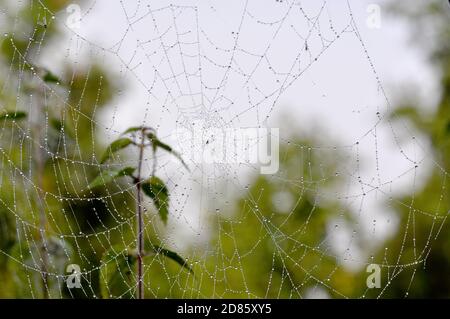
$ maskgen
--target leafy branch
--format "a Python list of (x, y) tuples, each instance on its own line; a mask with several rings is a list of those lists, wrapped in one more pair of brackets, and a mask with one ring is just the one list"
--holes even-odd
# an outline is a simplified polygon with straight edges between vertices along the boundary
[[(133, 183), (136, 188), (136, 230), (137, 234), (136, 243), (136, 254), (127, 259), (128, 263), (137, 263), (137, 298), (140, 299), (144, 298), (143, 275), (143, 258), (149, 253), (144, 251), (144, 227), (142, 205), (142, 193), (150, 198), (155, 206), (162, 222), (166, 225), (168, 220), (169, 210), (169, 193), (168, 189), (162, 180), (155, 175), (156, 171), (156, 152), (161, 149), (178, 158), (185, 168), (189, 169), (181, 156), (168, 145), (159, 140), (154, 129), (150, 127), (142, 126), (131, 127), (122, 133), (122, 137), (114, 141), (109, 145), (101, 158), (100, 163), (103, 164), (110, 160), (115, 153), (130, 146), (134, 146), (138, 148), (138, 160), (137, 167), (126, 167), (118, 169), (103, 170), (89, 185), (90, 189), (97, 187), (103, 186), (119, 178), (126, 177), (131, 178)], [(151, 244), (153, 253), (161, 254), (177, 263), (191, 272), (193, 271), (187, 264), (182, 257), (176, 253), (161, 247)], [(153, 168), (150, 176), (145, 178), (142, 171), (144, 156), (144, 152), (147, 148), (151, 149), (153, 161)], [(115, 275), (106, 277), (106, 281), (110, 283), (109, 279), (116, 278)], [(105, 255), (112, 255), (109, 250)], [(131, 137), (123, 137), (127, 135)]]

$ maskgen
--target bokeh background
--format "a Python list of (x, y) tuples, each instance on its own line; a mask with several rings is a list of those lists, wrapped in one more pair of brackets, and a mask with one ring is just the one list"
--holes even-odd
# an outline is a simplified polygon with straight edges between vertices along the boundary
[[(134, 298), (136, 294), (135, 222), (136, 196), (132, 181), (124, 177), (91, 189), (88, 184), (103, 170), (137, 165), (138, 150), (131, 148), (117, 152), (109, 163), (99, 162), (106, 147), (130, 126), (144, 125), (155, 128), (159, 137), (176, 150), (183, 150), (183, 143), (172, 134), (179, 127), (191, 129), (200, 121), (205, 131), (210, 128), (280, 128), (280, 170), (274, 175), (260, 175), (259, 165), (248, 163), (198, 164), (181, 152), (189, 170), (163, 151), (145, 153), (143, 172), (159, 176), (169, 191), (167, 226), (158, 216), (158, 208), (147, 198), (145, 202), (145, 298), (449, 298), (450, 290), (449, 190), (448, 185), (450, 122), (450, 7), (447, 1), (230, 1), (90, 1), (2, 1), (0, 7), (0, 298)], [(80, 265), (81, 288), (67, 288), (69, 264)], [(380, 265), (381, 287), (367, 287), (368, 265)]]

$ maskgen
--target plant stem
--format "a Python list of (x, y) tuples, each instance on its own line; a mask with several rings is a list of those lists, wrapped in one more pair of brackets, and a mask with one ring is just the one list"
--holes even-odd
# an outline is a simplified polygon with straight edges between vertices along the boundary
[(36, 181), (38, 189), (37, 193), (38, 193), (37, 203), (39, 211), (39, 233), (40, 239), (39, 250), (42, 261), (41, 267), (42, 277), (42, 295), (44, 299), (49, 299), (48, 286), (48, 261), (46, 245), (46, 235), (47, 219), (44, 206), (42, 202), (44, 194), (43, 193), (44, 163), (44, 159), (40, 146), (42, 142), (42, 132), (41, 115), (44, 111), (43, 103), (40, 98), (40, 94), (37, 94), (38, 102), (38, 109), (39, 114), (36, 114), (37, 123), (34, 126), (34, 134), (38, 144), (34, 146), (34, 152), (36, 167)]
[(138, 286), (137, 293), (137, 299), (144, 299), (143, 274), (143, 227), (144, 229), (142, 210), (141, 184), (141, 174), (143, 161), (144, 147), (144, 129), (141, 132), (141, 142), (139, 145), (139, 154), (138, 167), (136, 189), (137, 187), (137, 201), (136, 214), (137, 222), (136, 220), (137, 228), (137, 285)]

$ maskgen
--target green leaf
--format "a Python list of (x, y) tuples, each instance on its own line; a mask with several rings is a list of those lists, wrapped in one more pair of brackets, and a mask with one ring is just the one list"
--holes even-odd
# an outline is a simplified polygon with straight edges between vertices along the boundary
[(42, 78), (43, 81), (47, 83), (59, 83), (60, 81), (60, 79), (54, 74), (49, 70), (43, 67), (35, 65), (29, 64), (27, 65), (29, 70), (37, 73), (40, 78)]
[(124, 131), (122, 134), (123, 135), (134, 132), (141, 130), (142, 130), (142, 126), (137, 126), (139, 127), (131, 127)]
[(172, 153), (174, 152), (172, 148), (168, 145), (164, 143), (157, 139), (155, 139), (153, 140), (153, 144), (156, 148), (157, 147), (161, 148), (167, 151), (168, 152)]
[(27, 115), (27, 113), (20, 111), (16, 112), (4, 112), (0, 113), (0, 120), (19, 120), (25, 118)]
[(148, 180), (141, 185), (143, 192), (152, 199), (155, 205), (158, 210), (159, 215), (164, 224), (167, 224), (168, 214), (169, 194), (167, 189), (163, 181), (157, 177), (153, 176)]
[(131, 140), (127, 138), (121, 138), (112, 142), (108, 147), (106, 151), (103, 155), (101, 159), (101, 165), (105, 162), (110, 158), (112, 154), (120, 150), (125, 148), (131, 144), (133, 144)]
[(126, 167), (119, 171), (119, 176), (132, 176), (132, 175), (135, 170), (135, 168), (131, 167)]
[(189, 172), (189, 169), (187, 165), (182, 158), (180, 154), (179, 154), (175, 151), (168, 145), (162, 142), (158, 139), (155, 137), (154, 137), (150, 140), (152, 141), (153, 149), (155, 150), (158, 148), (160, 148), (170, 153), (176, 157), (183, 165)]
[(45, 75), (43, 77), (44, 82), (51, 83), (59, 83), (60, 81), (60, 79), (55, 75), (49, 71), (47, 70), (45, 70)]
[(168, 250), (159, 246), (153, 246), (153, 249), (156, 254), (163, 254), (163, 255), (179, 264), (181, 266), (188, 270), (189, 272), (193, 274), (193, 271), (184, 259), (179, 255), (175, 252)]
[(106, 170), (102, 172), (89, 184), (88, 188), (90, 189), (107, 184), (117, 178), (125, 176), (129, 176), (132, 177), (132, 175), (135, 170), (135, 168), (131, 167), (127, 167), (120, 170)]
[(155, 140), (157, 140), (156, 136), (154, 132), (148, 132), (150, 133), (146, 133), (148, 134), (146, 135), (148, 139), (152, 142)]
[(137, 258), (127, 250), (129, 249), (125, 249), (120, 244), (112, 247), (104, 253), (101, 261), (100, 278), (99, 277), (101, 294), (103, 298), (117, 297), (126, 298), (132, 298), (134, 289), (132, 289), (136, 281), (133, 275), (133, 268)]

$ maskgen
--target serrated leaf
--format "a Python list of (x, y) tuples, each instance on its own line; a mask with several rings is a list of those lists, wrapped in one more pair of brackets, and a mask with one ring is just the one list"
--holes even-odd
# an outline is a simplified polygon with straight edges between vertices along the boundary
[(99, 277), (101, 294), (103, 298), (117, 297), (126, 298), (132, 298), (133, 292), (132, 288), (135, 284), (135, 279), (133, 275), (133, 270), (136, 259), (128, 250), (119, 245), (115, 245), (105, 252), (101, 260), (100, 279)]
[(19, 120), (25, 118), (27, 115), (27, 113), (20, 111), (16, 112), (4, 112), (0, 113), (0, 120)]
[(117, 178), (125, 176), (132, 176), (132, 175), (135, 170), (135, 168), (131, 167), (127, 167), (120, 170), (106, 170), (102, 172), (89, 184), (88, 188), (90, 189), (107, 184)]
[(168, 258), (174, 261), (184, 268), (188, 270), (189, 272), (193, 274), (193, 271), (184, 259), (179, 255), (177, 253), (161, 247), (159, 246), (153, 246), (154, 252), (157, 254), (162, 254)]
[(155, 176), (146, 181), (147, 182), (142, 183), (141, 187), (144, 193), (152, 199), (158, 211), (160, 217), (164, 224), (168, 223), (167, 222), (168, 216), (169, 195), (168, 190), (162, 180)]
[(127, 138), (121, 138), (112, 142), (108, 147), (101, 159), (101, 165), (105, 162), (110, 158), (112, 154), (120, 150), (125, 148), (131, 144), (133, 144), (131, 140)]

